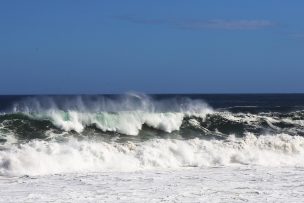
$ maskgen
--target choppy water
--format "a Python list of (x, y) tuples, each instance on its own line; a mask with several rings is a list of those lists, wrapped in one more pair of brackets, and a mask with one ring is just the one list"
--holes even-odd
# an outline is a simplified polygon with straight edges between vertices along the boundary
[(40, 175), (81, 172), (124, 171), (130, 171), (158, 169), (177, 169), (191, 167), (201, 167), (254, 165), (277, 167), (285, 166), (292, 167), (304, 167), (304, 94), (270, 95), (158, 95), (126, 94), (124, 95), (62, 96), (0, 96), (0, 172), (1, 176), (30, 175)]

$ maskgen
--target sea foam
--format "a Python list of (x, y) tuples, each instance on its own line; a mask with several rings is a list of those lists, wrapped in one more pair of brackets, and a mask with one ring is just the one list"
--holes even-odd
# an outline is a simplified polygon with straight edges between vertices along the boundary
[(166, 139), (154, 139), (142, 142), (127, 142), (123, 143), (98, 141), (94, 140), (79, 140), (70, 137), (64, 142), (53, 141), (33, 140), (29, 142), (17, 145), (8, 145), (0, 150), (0, 174), (5, 175), (38, 175), (60, 173), (83, 172), (118, 171), (133, 171), (151, 169), (174, 169), (192, 167), (219, 166), (244, 165), (258, 165), (274, 167), (277, 166), (291, 166), (304, 167), (304, 138), (297, 136), (290, 136), (286, 134), (256, 136), (252, 134), (248, 134), (242, 138), (237, 138), (232, 135), (225, 140), (214, 140), (192, 139), (188, 140)]

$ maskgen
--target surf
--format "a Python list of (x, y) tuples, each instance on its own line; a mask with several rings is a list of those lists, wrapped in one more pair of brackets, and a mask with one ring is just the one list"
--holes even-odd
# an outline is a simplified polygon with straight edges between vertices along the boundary
[(126, 142), (122, 143), (93, 140), (78, 140), (71, 137), (63, 141), (54, 141), (35, 140), (17, 145), (10, 145), (2, 146), (0, 153), (0, 174), (13, 176), (28, 175), (41, 175), (61, 173), (86, 172), (119, 171), (132, 171), (158, 169), (175, 169), (198, 167), (238, 166), (245, 165), (257, 165), (270, 167), (289, 166), (303, 167), (304, 159), (304, 137), (292, 136), (285, 134), (256, 136), (252, 134), (248, 134), (244, 137), (238, 138), (232, 135), (224, 140), (206, 140), (197, 138), (188, 140), (170, 139), (154, 139), (142, 142)]

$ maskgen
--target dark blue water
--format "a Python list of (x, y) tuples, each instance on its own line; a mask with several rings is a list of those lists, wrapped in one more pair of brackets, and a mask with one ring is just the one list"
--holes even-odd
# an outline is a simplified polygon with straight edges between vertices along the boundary
[[(234, 110), (240, 107), (240, 112), (242, 108), (250, 110), (250, 108), (255, 107), (259, 111), (270, 111), (275, 110), (282, 111), (286, 111), (298, 109), (303, 109), (304, 105), (304, 94), (159, 94), (157, 95), (147, 95), (151, 98), (159, 101), (162, 100), (175, 99), (181, 101), (188, 99), (199, 100), (203, 100), (207, 103), (214, 108), (230, 108)], [(49, 98), (51, 98), (59, 105), (70, 100), (72, 101), (80, 97), (87, 101), (91, 101), (100, 98), (108, 98), (116, 100), (122, 99), (126, 95), (9, 95), (11, 96), (0, 95), (0, 111), (2, 111), (9, 108), (15, 103), (34, 98), (45, 101)]]

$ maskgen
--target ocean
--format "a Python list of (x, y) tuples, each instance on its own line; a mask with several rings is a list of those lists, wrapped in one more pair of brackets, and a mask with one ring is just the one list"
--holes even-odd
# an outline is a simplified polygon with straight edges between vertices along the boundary
[(119, 95), (52, 95), (0, 96), (0, 202), (176, 202), (241, 202), (245, 201), (256, 202), (301, 202), (304, 196), (304, 94), (173, 94), (151, 95), (136, 93), (130, 93)]

